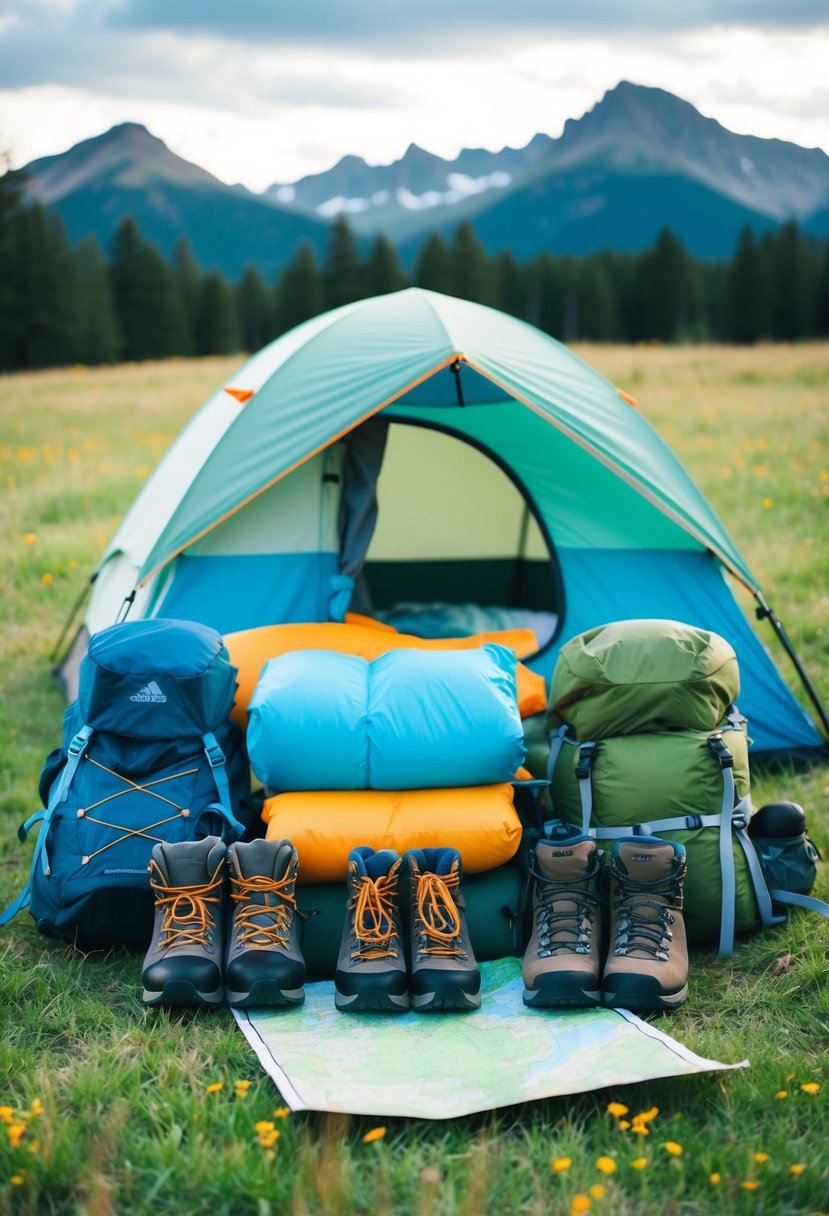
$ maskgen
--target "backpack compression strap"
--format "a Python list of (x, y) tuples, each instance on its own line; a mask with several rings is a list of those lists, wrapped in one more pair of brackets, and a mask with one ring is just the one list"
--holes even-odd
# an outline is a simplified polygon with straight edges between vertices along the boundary
[(202, 737), (206, 757), (210, 766), (213, 778), (219, 798), (216, 809), (220, 811), (235, 839), (241, 839), (244, 833), (244, 827), (235, 817), (232, 811), (229, 786), (226, 773), (226, 762), (224, 752), (212, 732), (206, 732)]

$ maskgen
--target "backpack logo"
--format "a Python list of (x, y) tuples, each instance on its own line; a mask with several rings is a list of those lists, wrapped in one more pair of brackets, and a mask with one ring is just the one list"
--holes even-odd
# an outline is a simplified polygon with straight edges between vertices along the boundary
[(167, 699), (155, 681), (150, 682), (130, 697), (130, 701), (145, 703), (166, 703)]
[(636, 862), (652, 862), (654, 859), (654, 854), (646, 853), (641, 854), (636, 854), (631, 856), (630, 860)]

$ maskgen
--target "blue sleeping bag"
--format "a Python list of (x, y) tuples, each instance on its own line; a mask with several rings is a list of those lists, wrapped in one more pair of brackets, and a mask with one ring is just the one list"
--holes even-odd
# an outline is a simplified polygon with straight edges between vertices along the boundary
[(397, 650), (371, 661), (330, 651), (294, 651), (267, 662), (249, 705), (248, 748), (254, 773), (273, 790), (325, 790), (442, 788), (508, 782), (526, 756), (516, 696), (516, 661), (511, 649), (490, 644), (478, 649), (455, 651)]

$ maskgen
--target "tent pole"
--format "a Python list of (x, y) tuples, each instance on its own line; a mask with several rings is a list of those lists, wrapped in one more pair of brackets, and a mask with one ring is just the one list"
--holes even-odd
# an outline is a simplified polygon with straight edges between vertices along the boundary
[(81, 608), (98, 576), (99, 571), (97, 569), (89, 578), (77, 598), (64, 625), (50, 657), (50, 661), (59, 665), (65, 660), (67, 654), (63, 654), (58, 662), (58, 657), (61, 653), (61, 649), (64, 641)]
[(758, 620), (768, 619), (786, 652), (791, 660), (816, 711), (825, 733), (829, 738), (829, 717), (816, 690), (803, 666), (797, 653), (782, 623), (766, 602), (761, 592), (755, 591), (755, 595), (758, 605), (755, 611)]

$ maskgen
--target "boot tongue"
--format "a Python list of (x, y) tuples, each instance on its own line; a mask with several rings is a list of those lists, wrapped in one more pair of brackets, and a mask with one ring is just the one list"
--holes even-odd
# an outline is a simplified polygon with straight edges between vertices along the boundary
[(618, 843), (616, 856), (625, 872), (636, 882), (657, 882), (672, 876), (676, 869), (676, 854), (672, 843), (651, 844), (628, 841)]
[(583, 840), (576, 843), (553, 843), (539, 840), (535, 852), (536, 862), (541, 873), (546, 877), (557, 881), (573, 879), (584, 879), (593, 862), (596, 846), (594, 840)]
[(286, 869), (293, 856), (293, 845), (288, 841), (281, 841), (275, 849), (273, 840), (259, 839), (234, 850), (241, 877), (246, 878), (260, 875), (279, 879), (283, 877)]
[(208, 837), (203, 840), (176, 844), (168, 849), (163, 843), (160, 847), (167, 883), (173, 887), (195, 886), (203, 884), (212, 877), (208, 862), (209, 854), (219, 841), (216, 837)]

